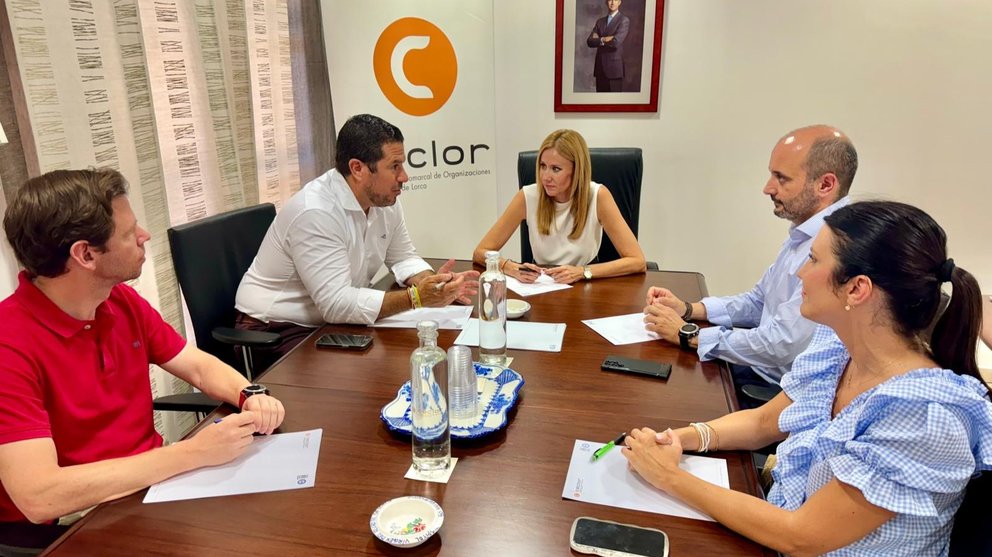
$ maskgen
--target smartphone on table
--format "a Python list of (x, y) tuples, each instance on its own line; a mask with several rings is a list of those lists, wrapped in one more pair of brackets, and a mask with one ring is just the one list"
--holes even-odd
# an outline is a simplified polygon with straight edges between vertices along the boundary
[(335, 348), (349, 350), (363, 350), (367, 349), (372, 345), (373, 337), (366, 335), (362, 335), (338, 333), (322, 334), (315, 343), (318, 348)]
[(671, 364), (664, 363), (653, 361), (611, 355), (606, 357), (601, 365), (601, 370), (606, 371), (624, 372), (652, 376), (664, 379), (668, 378), (671, 372)]
[(570, 545), (575, 551), (607, 557), (668, 557), (669, 549), (667, 534), (660, 530), (587, 517), (579, 517), (573, 523), (570, 536)]

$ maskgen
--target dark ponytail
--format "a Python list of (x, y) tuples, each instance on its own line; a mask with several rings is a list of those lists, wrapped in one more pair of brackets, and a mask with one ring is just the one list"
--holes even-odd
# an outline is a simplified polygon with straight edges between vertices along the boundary
[(932, 334), (930, 345), (935, 361), (943, 367), (981, 379), (976, 359), (977, 340), (982, 320), (981, 295), (977, 281), (969, 272), (957, 266), (951, 273), (952, 294), (947, 308), (939, 317)]
[[(922, 345), (929, 343), (933, 359), (942, 367), (980, 379), (976, 359), (978, 335), (981, 322), (981, 306), (979, 286), (973, 276), (947, 258), (945, 232), (926, 212), (904, 203), (882, 201), (865, 201), (851, 204), (826, 217), (825, 222), (835, 236), (834, 250), (838, 263), (832, 278), (838, 286), (859, 275), (865, 275), (885, 293), (887, 309), (897, 332), (907, 339)], [(937, 313), (941, 303), (941, 285), (951, 281), (952, 291), (949, 304), (938, 319)], [(926, 339), (930, 325), (934, 325), (932, 335)]]

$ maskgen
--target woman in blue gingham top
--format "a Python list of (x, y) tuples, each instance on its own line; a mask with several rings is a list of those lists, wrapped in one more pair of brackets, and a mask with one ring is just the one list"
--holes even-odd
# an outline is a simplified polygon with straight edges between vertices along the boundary
[[(697, 507), (725, 525), (765, 545), (791, 555), (946, 556), (953, 519), (972, 475), (992, 468), (992, 408), (987, 387), (979, 380), (975, 353), (981, 317), (978, 284), (971, 275), (946, 258), (946, 238), (943, 231), (924, 211), (895, 202), (860, 202), (833, 213), (813, 243), (809, 260), (799, 272), (803, 285), (802, 315), (822, 325), (782, 381), (783, 393), (760, 408), (733, 413), (711, 422), (659, 433), (647, 428), (632, 431), (624, 451), (633, 468), (653, 485)], [(753, 449), (782, 439), (773, 475), (775, 483), (766, 501), (706, 483), (677, 468), (682, 450)], [(940, 284), (952, 283), (951, 301), (930, 332), (940, 301)]]

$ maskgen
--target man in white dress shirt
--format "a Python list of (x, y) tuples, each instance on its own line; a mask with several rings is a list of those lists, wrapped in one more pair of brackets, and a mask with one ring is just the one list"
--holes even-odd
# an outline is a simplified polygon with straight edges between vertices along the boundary
[[(436, 273), (416, 252), (406, 229), (403, 213), (397, 199), (408, 177), (404, 169), (405, 153), (402, 134), (398, 128), (376, 116), (364, 114), (352, 117), (341, 127), (336, 144), (336, 168), (313, 180), (291, 198), (275, 218), (237, 292), (238, 328), (278, 332), (284, 340), (271, 354), (260, 354), (268, 363), (288, 351), (315, 328), (325, 323), (370, 325), (378, 319), (417, 307), (442, 307), (454, 302), (469, 303), (477, 290), (478, 271), (450, 273), (451, 260)], [(372, 279), (384, 263), (393, 273), (398, 284), (407, 289), (386, 292), (370, 288)]]

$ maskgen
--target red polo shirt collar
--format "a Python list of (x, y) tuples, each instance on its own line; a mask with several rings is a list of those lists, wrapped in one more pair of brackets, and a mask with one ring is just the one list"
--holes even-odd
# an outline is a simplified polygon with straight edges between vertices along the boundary
[(19, 284), (16, 295), (23, 298), (29, 307), (35, 308), (34, 316), (44, 326), (64, 338), (69, 338), (90, 327), (97, 327), (100, 332), (113, 327), (117, 317), (115, 311), (104, 302), (99, 305), (96, 311), (95, 319), (91, 321), (77, 319), (68, 314), (43, 293), (29, 277), (27, 271), (21, 271), (18, 276)]

